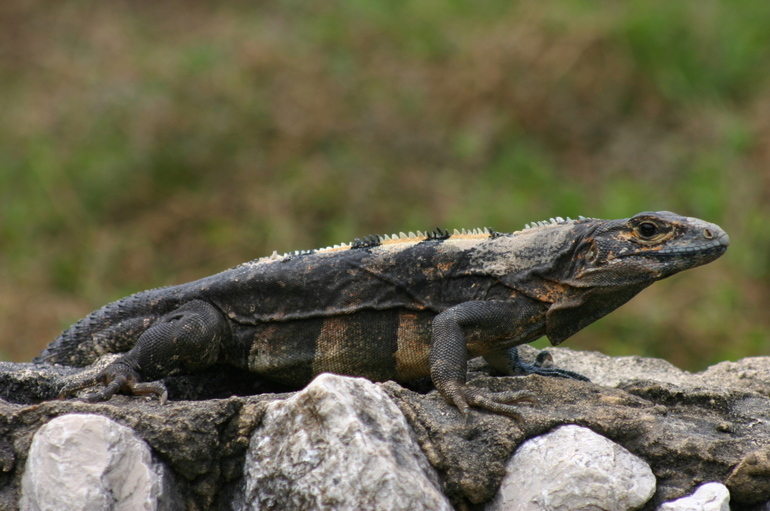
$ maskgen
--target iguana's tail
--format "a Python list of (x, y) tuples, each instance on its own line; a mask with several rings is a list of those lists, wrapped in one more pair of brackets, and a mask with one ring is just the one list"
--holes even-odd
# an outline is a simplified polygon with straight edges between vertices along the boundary
[(36, 363), (48, 362), (74, 366), (87, 366), (106, 353), (118, 353), (130, 350), (142, 333), (160, 318), (178, 306), (178, 301), (172, 298), (157, 299), (162, 295), (155, 290), (135, 294), (104, 306), (80, 320), (64, 331), (52, 342), (32, 361)]

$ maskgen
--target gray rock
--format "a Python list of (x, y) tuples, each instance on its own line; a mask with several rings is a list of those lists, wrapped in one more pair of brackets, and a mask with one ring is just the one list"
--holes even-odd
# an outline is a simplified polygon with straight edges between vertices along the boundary
[[(477, 361), (471, 364), (470, 385), (495, 391), (528, 390), (540, 398), (540, 405), (521, 407), (523, 420), (520, 424), (507, 418), (479, 412), (473, 413), (466, 423), (458, 412), (433, 393), (421, 396), (389, 382), (382, 386), (393, 397), (406, 416), (429, 459), (442, 476), (443, 489), (456, 506), (475, 506), (491, 500), (505, 473), (506, 462), (520, 443), (567, 423), (584, 426), (619, 444), (648, 463), (657, 479), (657, 493), (642, 509), (655, 509), (660, 504), (691, 494), (702, 481), (717, 481), (726, 483), (731, 493), (731, 501), (739, 505), (757, 505), (768, 500), (770, 480), (770, 417), (770, 378), (762, 379), (761, 374), (770, 374), (770, 357), (759, 357), (726, 364), (724, 369), (711, 369), (695, 375), (675, 368), (666, 362), (636, 357), (615, 358), (595, 353), (556, 348), (550, 350), (557, 366), (588, 374), (594, 381), (590, 383), (564, 379), (535, 376), (519, 377), (493, 377), (489, 368)], [(531, 361), (537, 351), (526, 346), (522, 353)], [(745, 459), (741, 469), (735, 469)]]
[(32, 403), (56, 398), (63, 383), (68, 377), (82, 373), (83, 369), (63, 366), (46, 366), (41, 371), (41, 366), (30, 363), (18, 363), (0, 362), (0, 399), (14, 403)]
[(730, 494), (726, 486), (720, 483), (712, 483), (702, 484), (692, 495), (662, 504), (657, 511), (730, 511)]
[(181, 509), (226, 509), (230, 498), (230, 490), (242, 480), (244, 456), (251, 431), (259, 422), (264, 405), (279, 396), (266, 395), (253, 398), (234, 398), (190, 402), (176, 401), (160, 407), (157, 401), (118, 396), (107, 403), (95, 404), (73, 401), (48, 401), (33, 405), (11, 404), (0, 399), (0, 509), (10, 511), (18, 509), (21, 496), (21, 481), (35, 433), (44, 425), (57, 417), (69, 414), (89, 414), (105, 417), (131, 429), (151, 447), (153, 454), (165, 464), (174, 483), (174, 491), (179, 494), (175, 500)]
[(22, 480), (20, 509), (27, 511), (72, 511), (101, 509), (124, 510), (160, 510), (171, 509), (164, 465), (154, 460), (149, 446), (130, 429), (102, 416), (85, 414), (70, 414), (53, 419), (38, 430), (33, 439)]
[[(588, 377), (592, 382), (611, 387), (618, 387), (636, 380), (654, 380), (660, 384), (667, 384), (685, 387), (730, 388), (749, 390), (767, 395), (770, 390), (770, 380), (767, 376), (768, 357), (751, 357), (742, 359), (736, 362), (728, 361), (718, 363), (699, 373), (693, 373), (677, 368), (665, 360), (635, 356), (613, 357), (597, 352), (579, 352), (566, 348), (548, 349), (552, 356), (552, 366), (571, 370)], [(518, 348), (525, 358), (534, 359), (538, 351), (529, 345)]]
[(655, 478), (649, 466), (642, 460), (617, 444), (586, 428), (567, 424), (544, 435), (530, 439), (519, 447), (509, 462), (497, 496), (486, 509), (490, 511), (540, 511), (556, 509), (562, 511), (594, 509), (621, 511), (638, 509), (654, 495), (656, 485)]
[(441, 492), (437, 474), (411, 436), (409, 426), (399, 410), (381, 389), (367, 380), (324, 374), (316, 378), (307, 388), (288, 399), (268, 404), (261, 426), (252, 435), (245, 465), (245, 489), (235, 509), (251, 510), (274, 509), (394, 510), (452, 510), (451, 505)]
[(770, 509), (770, 447), (764, 447), (746, 454), (734, 468), (725, 482), (730, 491), (740, 503), (754, 505), (766, 503), (765, 509)]
[[(686, 383), (692, 374), (675, 367), (666, 360), (636, 356), (612, 357), (599, 352), (577, 352), (567, 348), (547, 349), (553, 359), (552, 366), (574, 371), (587, 377), (594, 383), (610, 387), (616, 387), (622, 383), (648, 375), (653, 375), (656, 382), (680, 385)], [(519, 348), (523, 357), (534, 359), (537, 350), (527, 345)]]
[[(593, 383), (539, 376), (499, 377), (479, 359), (470, 363), (469, 385), (494, 391), (528, 390), (540, 398), (540, 406), (521, 406), (523, 422), (473, 409), (467, 419), (435, 392), (418, 393), (391, 382), (376, 384), (399, 407), (423, 453), (440, 476), (440, 488), (456, 509), (480, 510), (495, 497), (510, 458), (521, 443), (569, 423), (586, 427), (620, 445), (649, 464), (658, 481), (654, 497), (641, 509), (651, 511), (664, 503), (689, 495), (704, 481), (722, 482), (728, 487), (734, 509), (766, 509), (770, 487), (770, 356), (720, 363), (696, 375), (680, 370), (663, 361), (633, 357), (614, 358), (595, 353), (556, 348), (550, 350), (557, 365), (589, 375)], [(287, 400), (292, 394), (253, 394), (266, 386), (251, 374), (217, 366), (207, 371), (163, 380), (170, 389), (170, 402), (164, 406), (144, 398), (117, 396), (108, 402), (94, 404), (75, 401), (42, 401), (55, 396), (64, 382), (79, 378), (82, 369), (45, 365), (0, 363), (0, 510), (18, 510), (22, 481), (34, 433), (57, 416), (75, 413), (101, 415), (131, 429), (151, 447), (153, 455), (163, 461), (174, 481), (182, 509), (208, 510), (231, 509), (235, 495), (244, 496), (244, 462), (250, 441), (270, 403)], [(523, 352), (531, 361), (537, 351), (524, 346)], [(308, 428), (316, 427), (306, 416)], [(333, 490), (334, 479), (325, 483)]]

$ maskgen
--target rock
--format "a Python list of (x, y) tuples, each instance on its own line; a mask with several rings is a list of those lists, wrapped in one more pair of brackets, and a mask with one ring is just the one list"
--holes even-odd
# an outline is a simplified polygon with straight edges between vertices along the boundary
[(53, 419), (38, 430), (33, 439), (21, 484), (21, 510), (40, 511), (69, 511), (97, 509), (166, 510), (173, 508), (169, 481), (163, 464), (153, 459), (150, 447), (130, 429), (100, 415), (70, 414)]
[(537, 511), (553, 509), (578, 511), (587, 509), (624, 510), (638, 509), (652, 497), (656, 488), (655, 478), (649, 466), (642, 460), (617, 444), (586, 428), (572, 425), (562, 426), (547, 434), (530, 439), (520, 446), (508, 463), (505, 475), (496, 498), (486, 509), (490, 511)]
[(701, 485), (692, 495), (662, 504), (657, 511), (730, 511), (730, 493), (727, 488), (723, 484), (714, 482)]
[[(475, 362), (469, 375), (470, 385), (495, 391), (527, 390), (538, 396), (541, 406), (521, 408), (523, 420), (520, 424), (504, 417), (478, 412), (464, 422), (457, 411), (434, 393), (422, 396), (390, 383), (382, 384), (405, 414), (429, 459), (442, 476), (443, 489), (455, 506), (475, 506), (491, 500), (505, 473), (506, 462), (520, 443), (565, 424), (579, 424), (619, 444), (649, 464), (657, 479), (657, 489), (653, 498), (643, 509), (654, 509), (661, 504), (690, 494), (704, 481), (726, 482), (733, 469), (748, 453), (770, 447), (770, 378), (763, 381), (760, 374), (770, 374), (770, 357), (747, 359), (733, 363), (729, 371), (706, 371), (696, 374), (678, 370), (666, 362), (629, 357), (614, 358), (599, 354), (551, 348), (556, 366), (576, 371), (590, 367), (594, 381), (615, 383), (615, 389), (600, 383), (534, 376), (519, 378), (494, 377), (484, 365)], [(743, 484), (730, 489), (733, 502), (752, 497), (751, 485)], [(765, 480), (762, 474), (749, 471), (750, 480), (759, 489)], [(536, 350), (527, 347), (523, 352), (529, 362), (533, 359)], [(750, 388), (745, 384), (748, 376), (751, 380)]]
[[(656, 382), (681, 385), (686, 382), (692, 375), (686, 371), (679, 369), (665, 360), (635, 356), (612, 357), (599, 352), (577, 352), (567, 348), (547, 349), (553, 359), (552, 366), (573, 371), (588, 377), (592, 382), (611, 387), (615, 387), (622, 383), (627, 382), (632, 378), (647, 375), (653, 375)], [(522, 356), (534, 359), (535, 349), (529, 346), (519, 348)]]
[(0, 362), (0, 399), (8, 402), (29, 404), (43, 400), (48, 400), (56, 398), (64, 380), (69, 376), (79, 374), (84, 371), (80, 368), (61, 366), (46, 366), (43, 371), (39, 365), (28, 363), (18, 363)]
[(437, 474), (411, 436), (409, 427), (403, 415), (382, 390), (368, 380), (324, 374), (314, 380), (307, 388), (288, 399), (269, 404), (259, 428), (253, 432), (246, 458), (245, 473), (245, 489), (235, 509), (245, 510), (278, 509), (399, 510), (452, 510), (451, 505), (441, 492)]
[[(510, 458), (520, 445), (570, 423), (587, 428), (617, 444), (647, 462), (658, 481), (654, 497), (641, 508), (650, 511), (666, 503), (692, 494), (701, 483), (709, 481), (728, 485), (732, 505), (761, 510), (770, 496), (770, 377), (770, 356), (720, 363), (698, 374), (687, 373), (659, 360), (636, 357), (615, 357), (554, 347), (550, 351), (557, 366), (587, 374), (593, 382), (536, 376), (500, 377), (480, 359), (470, 362), (469, 386), (497, 391), (527, 390), (539, 397), (539, 406), (521, 406), (522, 422), (474, 409), (467, 419), (428, 386), (419, 393), (392, 382), (364, 386), (381, 389), (400, 410), (427, 461), (439, 475), (439, 488), (456, 510), (481, 510), (495, 498)], [(134, 431), (163, 463), (181, 509), (202, 510), (232, 509), (235, 503), (257, 502), (258, 485), (246, 483), (251, 472), (259, 477), (259, 467), (245, 469), (246, 452), (273, 420), (262, 422), (268, 408), (291, 400), (297, 393), (252, 393), (269, 388), (255, 376), (219, 366), (202, 372), (163, 379), (170, 391), (170, 401), (161, 407), (156, 400), (120, 395), (105, 403), (49, 400), (65, 382), (81, 377), (85, 369), (45, 365), (0, 363), (0, 509), (12, 511), (19, 508), (21, 485), (34, 435), (44, 425), (66, 414), (87, 414), (105, 417)], [(285, 410), (285, 426), (304, 425), (294, 436), (306, 442), (323, 438), (332, 421), (320, 414), (346, 408), (342, 394), (372, 394), (348, 385), (349, 378), (328, 379), (324, 393), (340, 396), (319, 401), (338, 404), (317, 406), (315, 415)], [(395, 424), (391, 404), (378, 398), (365, 407), (375, 426), (364, 420), (355, 421), (361, 432), (349, 441), (391, 430), (380, 424)], [(380, 449), (374, 467), (398, 465), (409, 448)], [(436, 480), (415, 457), (407, 464), (432, 486)], [(319, 483), (316, 494), (337, 492), (332, 475)], [(538, 350), (522, 346), (525, 360), (532, 361)], [(284, 493), (268, 485), (279, 505)], [(343, 440), (334, 436), (333, 443), (345, 449)], [(431, 499), (435, 490), (425, 490)], [(405, 438), (402, 432), (392, 438)], [(301, 464), (290, 471), (301, 471)]]
[(748, 453), (738, 464), (727, 479), (726, 484), (732, 494), (736, 495), (735, 501), (742, 504), (759, 504), (770, 500), (770, 448), (766, 447), (759, 450)]
[(161, 407), (156, 400), (123, 396), (117, 396), (107, 403), (94, 404), (77, 401), (48, 401), (31, 406), (8, 403), (0, 400), (0, 466), (4, 467), (0, 475), (0, 509), (11, 511), (18, 508), (21, 495), (21, 481), (35, 433), (43, 426), (57, 417), (75, 413), (106, 417), (132, 430), (150, 446), (154, 455), (166, 465), (168, 475), (172, 475), (181, 509), (227, 509), (222, 503), (229, 501), (229, 493), (242, 479), (244, 458), (249, 436), (261, 417), (261, 411), (267, 402), (278, 397), (273, 394), (251, 398), (237, 398), (210, 400), (195, 402), (171, 402)]

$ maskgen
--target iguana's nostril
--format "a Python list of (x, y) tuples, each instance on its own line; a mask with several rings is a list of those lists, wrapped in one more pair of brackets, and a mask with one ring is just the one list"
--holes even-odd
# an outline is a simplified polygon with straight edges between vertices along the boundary
[(704, 230), (704, 237), (707, 239), (713, 239), (714, 237), (714, 236), (713, 232), (709, 229), (708, 228)]

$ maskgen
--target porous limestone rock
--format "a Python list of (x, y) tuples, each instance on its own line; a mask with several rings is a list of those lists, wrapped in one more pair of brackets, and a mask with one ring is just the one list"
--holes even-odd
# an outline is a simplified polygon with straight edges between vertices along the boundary
[[(641, 511), (652, 511), (667, 502), (691, 495), (705, 481), (725, 483), (734, 509), (769, 510), (770, 486), (770, 357), (758, 357), (718, 364), (700, 373), (688, 373), (659, 360), (634, 357), (614, 358), (597, 353), (551, 348), (554, 365), (586, 374), (592, 382), (538, 376), (500, 377), (479, 358), (469, 363), (468, 385), (496, 392), (527, 390), (539, 398), (539, 406), (521, 406), (522, 421), (473, 409), (467, 418), (428, 386), (408, 388), (393, 382), (376, 384), (400, 410), (420, 448), (440, 478), (440, 490), (457, 510), (483, 510), (495, 497), (511, 457), (521, 444), (570, 423), (586, 427), (623, 447), (649, 464), (658, 481), (654, 497), (643, 506)], [(54, 400), (62, 385), (96, 369), (0, 362), (0, 510), (19, 510), (22, 476), (27, 469), (33, 436), (42, 426), (61, 416), (74, 413), (104, 416), (134, 431), (149, 446), (173, 478), (174, 501), (184, 510), (232, 510), (235, 498), (243, 508), (247, 502), (247, 487), (255, 491), (256, 483), (247, 482), (252, 473), (244, 468), (248, 446), (259, 441), (253, 432), (262, 427), (266, 409), (298, 395), (268, 386), (254, 374), (220, 365), (192, 374), (164, 378), (169, 391), (169, 402), (161, 407), (157, 400), (119, 395), (104, 403)], [(294, 434), (319, 441), (327, 427), (325, 419), (302, 408), (295, 405), (296, 421), (310, 430)], [(392, 415), (388, 402), (368, 407), (370, 417)], [(331, 472), (316, 492), (333, 494), (338, 483)], [(282, 501), (280, 490), (266, 486), (275, 496), (276, 508), (290, 509), (291, 500)], [(401, 460), (393, 451), (382, 448), (384, 460), (369, 461), (373, 465)], [(521, 346), (522, 358), (531, 362), (538, 353), (533, 347)], [(345, 378), (339, 378), (335, 384), (341, 394), (351, 393)], [(386, 431), (370, 427), (364, 419), (357, 421), (362, 432)], [(305, 458), (298, 456), (299, 466), (287, 470), (301, 472)], [(436, 495), (426, 491), (428, 502)], [(334, 411), (332, 406), (313, 408)]]
[(745, 505), (755, 505), (767, 502), (770, 498), (770, 445), (746, 454), (735, 467), (725, 483), (732, 494), (736, 495), (735, 502)]
[(409, 427), (402, 413), (381, 389), (365, 379), (323, 374), (314, 380), (307, 388), (287, 400), (270, 403), (263, 417), (261, 426), (253, 432), (246, 458), (244, 491), (237, 500), (236, 510), (282, 509), (389, 510), (452, 510), (450, 503), (441, 492), (438, 477), (410, 433)]
[(730, 511), (730, 494), (726, 486), (720, 483), (712, 482), (700, 485), (693, 494), (673, 501), (662, 504), (657, 511)]
[(167, 494), (169, 489), (165, 482), (165, 470), (162, 464), (154, 460), (149, 446), (130, 429), (102, 416), (86, 414), (70, 414), (53, 419), (38, 430), (33, 439), (22, 480), (20, 508), (26, 511), (151, 510), (173, 509), (164, 497), (164, 485)]
[(642, 460), (619, 445), (586, 428), (572, 425), (566, 425), (527, 441), (519, 447), (508, 463), (506, 473), (495, 500), (487, 507), (487, 511), (541, 511), (557, 509), (563, 511), (594, 509), (621, 511), (638, 509), (650, 499), (656, 490), (655, 478), (649, 466)]

